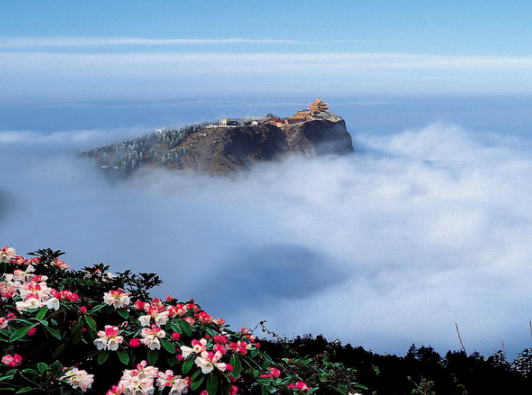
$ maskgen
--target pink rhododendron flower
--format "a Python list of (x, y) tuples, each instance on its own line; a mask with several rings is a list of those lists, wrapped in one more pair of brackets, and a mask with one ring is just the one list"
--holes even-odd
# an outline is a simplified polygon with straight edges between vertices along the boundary
[(0, 251), (0, 263), (8, 263), (12, 261), (12, 260), (16, 258), (16, 253), (14, 248), (10, 247), (3, 247)]
[(279, 378), (281, 375), (281, 371), (278, 369), (270, 367), (270, 370), (272, 377), (277, 378)]
[(140, 339), (138, 338), (132, 338), (129, 342), (129, 346), (132, 348), (136, 348), (140, 346), (141, 344)]
[(198, 340), (194, 339), (193, 341), (192, 339), (192, 348), (184, 346), (181, 347), (182, 354), (183, 358), (187, 358), (191, 353), (201, 354), (199, 353), (206, 351), (207, 343), (209, 342), (205, 339), (202, 339)]
[(1, 362), (6, 365), (13, 367), (19, 366), (22, 362), (22, 357), (18, 354), (14, 354), (13, 356), (11, 355), (6, 355), (2, 357)]
[(194, 325), (196, 321), (193, 317), (184, 317), (183, 319), (190, 325)]
[(166, 335), (165, 331), (155, 325), (152, 325), (151, 328), (144, 328), (141, 332), (142, 339), (141, 342), (147, 346), (151, 350), (155, 350), (155, 349), (159, 350), (161, 346), (159, 339), (165, 337)]
[(224, 345), (219, 344), (215, 344), (213, 347), (213, 351), (216, 352), (218, 351), (219, 352), (222, 354), (228, 353), (227, 352), (227, 350)]
[(154, 380), (158, 374), (158, 369), (152, 366), (148, 366), (146, 361), (143, 361), (137, 365), (137, 369), (129, 370), (125, 370), (119, 383), (114, 392), (110, 392), (113, 394), (138, 395), (148, 395), (153, 394), (155, 390), (154, 385)]
[(57, 258), (52, 262), (52, 266), (54, 266), (62, 270), (66, 270), (70, 268), (70, 266), (68, 265), (63, 261), (58, 258)]
[(170, 387), (170, 391), (169, 394), (174, 395), (179, 395), (184, 394), (188, 392), (188, 387), (190, 386), (190, 382), (189, 378), (183, 378), (179, 375), (175, 376), (172, 370), (168, 370), (165, 372), (158, 372), (157, 382), (160, 392), (166, 387)]
[(203, 351), (200, 356), (196, 357), (195, 361), (196, 365), (200, 368), (203, 374), (207, 374), (211, 372), (214, 368), (214, 367), (218, 368), (222, 372), (226, 370), (226, 364), (218, 362), (222, 357), (222, 354), (219, 352), (214, 353), (212, 352)]
[(297, 385), (291, 384), (287, 387), (290, 388), (295, 388), (301, 391), (308, 391), (309, 389), (308, 385), (302, 381), (299, 381), (295, 384)]
[(78, 368), (74, 367), (65, 374), (64, 376), (60, 377), (60, 380), (66, 380), (74, 389), (79, 388), (85, 391), (91, 387), (94, 381), (94, 374), (89, 374), (84, 370), (78, 370)]
[(230, 349), (236, 352), (240, 353), (244, 355), (247, 354), (248, 350), (252, 348), (251, 344), (244, 341), (238, 341), (237, 343), (231, 342), (229, 346)]
[(180, 334), (177, 332), (172, 332), (171, 337), (174, 340), (178, 340), (180, 338)]
[(12, 265), (13, 264), (20, 265), (27, 264), (28, 262), (28, 261), (25, 257), (21, 256), (17, 256), (11, 260)]
[(213, 321), (213, 318), (206, 312), (202, 312), (198, 314), (197, 313), (197, 317), (200, 322), (204, 324), (207, 324)]
[(105, 350), (107, 349), (112, 351), (116, 351), (123, 340), (123, 337), (118, 335), (119, 331), (118, 327), (114, 326), (106, 325), (105, 327), (105, 331), (100, 331), (97, 333), (98, 337), (93, 343), (97, 346), (98, 350)]
[(8, 319), (4, 317), (0, 317), (0, 330), (6, 328), (8, 325)]
[(37, 332), (37, 328), (33, 327), (35, 328), (31, 328), (27, 333), (27, 335), (31, 337), (31, 336), (35, 336)]
[(153, 319), (156, 325), (161, 326), (166, 324), (169, 318), (170, 312), (168, 311), (163, 311), (165, 306), (156, 304), (154, 305), (144, 304), (144, 308), (148, 313), (148, 315), (139, 316), (139, 320), (142, 326), (149, 326), (152, 319)]
[(186, 307), (182, 304), (179, 303), (175, 305), (177, 306), (170, 306), (168, 309), (170, 316), (173, 317), (180, 316), (180, 317), (184, 315), (187, 311)]
[(104, 293), (104, 302), (108, 305), (112, 306), (116, 309), (121, 308), (128, 305), (130, 302), (129, 294), (126, 293), (120, 289), (112, 290), (108, 292)]

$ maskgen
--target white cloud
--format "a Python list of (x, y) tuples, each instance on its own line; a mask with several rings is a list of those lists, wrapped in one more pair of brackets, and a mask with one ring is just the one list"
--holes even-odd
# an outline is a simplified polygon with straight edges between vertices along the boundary
[(48, 38), (36, 37), (19, 37), (15, 38), (3, 38), (0, 42), (0, 48), (12, 49), (51, 47), (82, 47), (135, 45), (150, 46), (175, 45), (212, 45), (235, 44), (303, 44), (309, 42), (294, 40), (266, 39), (236, 38), (213, 39), (201, 38), (202, 39), (192, 38), (156, 39), (125, 37), (52, 37)]
[(100, 53), (0, 52), (0, 81), (4, 87), (0, 97), (6, 100), (14, 98), (47, 98), (76, 100), (106, 98), (163, 99), (202, 95), (239, 94), (244, 91), (248, 94), (289, 92), (293, 94), (333, 94), (342, 95), (356, 93), (368, 95), (422, 94), (427, 95), (450, 94), (528, 94), (532, 89), (532, 58), (412, 55), (398, 54), (339, 53), (116, 53)]
[(22, 145), (29, 149), (40, 149), (61, 148), (65, 147), (82, 149), (107, 143), (125, 138), (137, 136), (150, 130), (142, 126), (136, 126), (128, 128), (116, 128), (58, 131), (47, 133), (27, 130), (25, 131), (0, 131), (0, 144), (4, 144), (4, 147), (13, 146), (19, 149)]
[(265, 319), (272, 330), (284, 334), (319, 333), (381, 352), (405, 353), (411, 343), (431, 345), (442, 351), (460, 348), (453, 323), (458, 323), (468, 352), (475, 349), (490, 354), (503, 340), (510, 354), (528, 347), (528, 328), (532, 251), (532, 212), (530, 174), (532, 170), (532, 145), (515, 137), (475, 133), (453, 125), (435, 124), (422, 129), (412, 130), (389, 136), (355, 136), (367, 149), (367, 153), (310, 160), (291, 158), (282, 163), (267, 163), (233, 179), (190, 177), (164, 171), (141, 174), (126, 183), (110, 184), (93, 168), (67, 158), (20, 156), (14, 143), (0, 159), (1, 168), (6, 169), (2, 191), (19, 205), (3, 213), (2, 242), (24, 251), (48, 247), (67, 250), (66, 262), (78, 266), (103, 261), (118, 270), (156, 271), (166, 279), (160, 296), (172, 293), (181, 298), (194, 298), (216, 316), (222, 316), (235, 326), (252, 326)]

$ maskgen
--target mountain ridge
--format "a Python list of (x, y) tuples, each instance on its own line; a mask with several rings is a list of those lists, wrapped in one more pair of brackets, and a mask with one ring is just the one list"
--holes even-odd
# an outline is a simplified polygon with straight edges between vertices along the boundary
[(329, 107), (318, 99), (305, 110), (301, 110), (291, 117), (280, 118), (270, 114), (266, 116), (242, 119), (231, 119), (223, 118), (216, 123), (200, 123), (178, 129), (160, 129), (148, 134), (86, 151), (82, 153), (103, 169), (130, 174), (142, 168), (161, 167), (176, 170), (184, 170), (213, 175), (230, 175), (250, 167), (257, 162), (276, 160), (288, 154), (315, 156), (334, 154), (339, 155), (353, 153), (352, 139), (346, 128), (345, 122), (340, 116), (327, 111)]

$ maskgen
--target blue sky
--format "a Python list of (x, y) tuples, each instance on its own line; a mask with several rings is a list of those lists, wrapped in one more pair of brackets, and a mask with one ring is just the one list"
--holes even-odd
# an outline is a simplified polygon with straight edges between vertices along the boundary
[[(409, 0), (398, 2), (377, 0), (372, 2), (351, 0), (325, 2), (313, 0), (284, 2), (278, 0), (264, 1), (163, 1), (151, 2), (131, 0), (127, 1), (95, 1), (88, 3), (65, 1), (40, 2), (24, 1), (4, 2), (1, 7), (2, 17), (0, 32), (3, 37), (131, 37), (153, 39), (220, 39), (233, 38), (267, 40), (289, 40), (323, 42), (331, 45), (337, 51), (389, 52), (431, 54), (523, 56), (531, 53), (531, 33), (528, 23), (532, 5), (525, 1), (415, 1)], [(255, 51), (261, 49), (247, 47)]]
[(525, 1), (427, 1), (335, 1), (327, 3), (312, 1), (272, 1), (189, 2), (173, 1), (124, 1), (83, 3), (67, 1), (45, 2), (24, 1), (3, 3), (0, 7), (0, 81), (4, 88), (0, 94), (0, 101), (8, 103), (30, 101), (139, 100), (206, 98), (236, 96), (274, 97), (296, 95), (385, 97), (396, 96), (449, 96), (526, 95), (532, 90), (532, 33), (526, 22), (532, 6)]
[[(12, 245), (23, 253), (40, 248), (64, 249), (68, 263), (76, 267), (103, 261), (117, 270), (156, 270), (168, 279), (163, 291), (204, 302), (211, 312), (239, 325), (253, 325), (265, 318), (281, 334), (320, 333), (378, 351), (404, 353), (413, 342), (436, 346), (441, 351), (458, 347), (453, 323), (459, 323), (467, 347), (489, 354), (504, 340), (511, 354), (529, 346), (528, 327), (532, 252), (529, 174), (532, 170), (532, 30), (529, 26), (532, 4), (528, 1), (183, 1), (20, 1), (0, 2), (0, 167), (5, 176), (0, 183), (0, 243)], [(258, 168), (233, 180), (190, 178), (160, 171), (115, 186), (70, 153), (165, 126), (172, 127), (220, 117), (273, 114), (288, 116), (318, 96), (346, 120), (357, 154), (350, 158), (326, 158), (309, 162), (300, 158)], [(212, 291), (233, 271), (242, 285), (219, 289), (233, 304)], [(245, 283), (251, 261), (265, 274)], [(276, 282), (279, 266), (288, 265), (281, 282)], [(332, 311), (325, 321), (315, 312)], [(306, 283), (317, 287), (310, 295)]]

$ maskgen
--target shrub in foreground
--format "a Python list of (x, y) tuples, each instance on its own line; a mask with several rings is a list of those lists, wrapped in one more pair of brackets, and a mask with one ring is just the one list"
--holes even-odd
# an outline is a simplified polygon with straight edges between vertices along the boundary
[(215, 318), (201, 308), (194, 300), (180, 301), (170, 296), (163, 300), (151, 299), (148, 291), (162, 282), (155, 274), (124, 272), (113, 276), (103, 264), (72, 271), (61, 258), (62, 252), (48, 249), (36, 251), (30, 259), (17, 255), (13, 248), (4, 247), (0, 252), (0, 393), (66, 394), (87, 393), (114, 395), (181, 394), (222, 395), (249, 394), (352, 394), (365, 388), (356, 382), (354, 369), (330, 362), (325, 354), (316, 359), (294, 358), (273, 359), (268, 353), (262, 351), (254, 334), (248, 328), (233, 332), (222, 318)]

